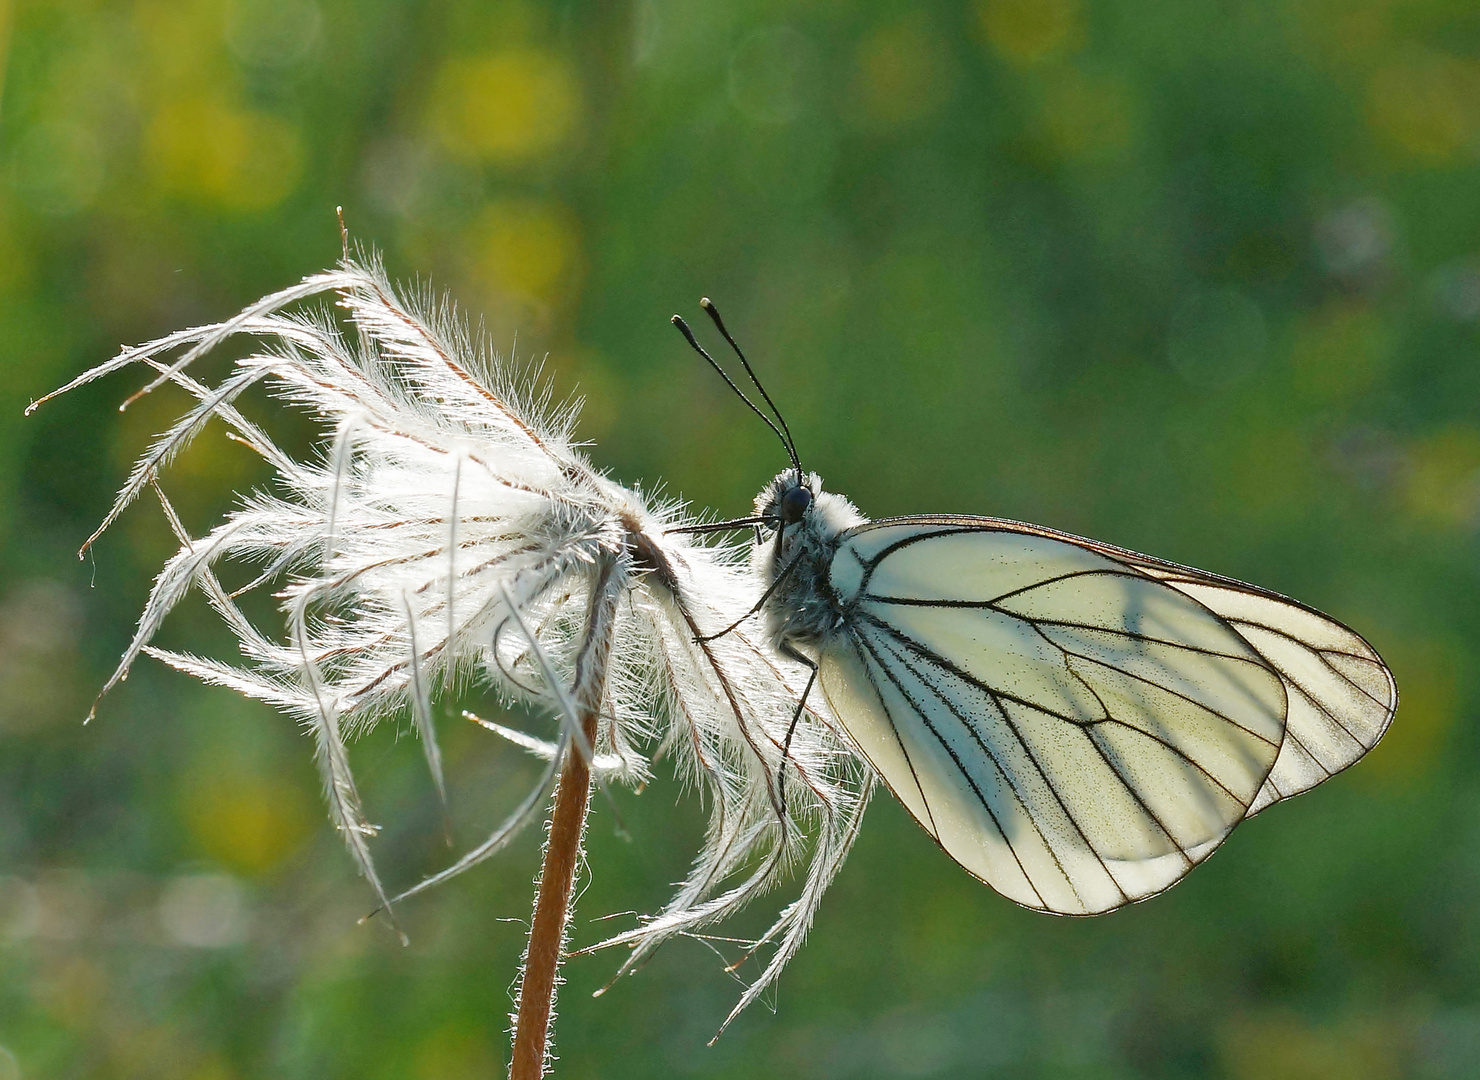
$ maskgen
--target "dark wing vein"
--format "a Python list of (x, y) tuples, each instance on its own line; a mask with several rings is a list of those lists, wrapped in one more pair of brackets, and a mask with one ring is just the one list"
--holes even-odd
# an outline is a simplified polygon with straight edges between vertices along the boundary
[[(989, 695), (1003, 699), (1081, 728), (1091, 727), (1106, 720), (1114, 721), (1134, 730), (1141, 730), (1124, 724), (1106, 710), (1106, 716), (1099, 720), (1085, 721), (1013, 694), (1001, 688), (992, 687), (926, 645), (904, 634), (895, 627), (867, 612), (858, 612), (862, 619), (893, 636), (924, 659), (941, 667), (963, 681)], [(1215, 708), (1162, 684), (1119, 667), (1073, 651), (1045, 636), (1050, 645), (1060, 652), (1116, 671), (1136, 681), (1156, 688), (1212, 715), (1233, 727), (1272, 747), (1279, 745), (1251, 730)], [(1018, 619), (1033, 624), (1034, 620), (1014, 615)], [(1252, 664), (1250, 658), (1230, 657)]]
[[(984, 600), (974, 600), (939, 598), (919, 598), (893, 597), (870, 593), (865, 595), (862, 599), (912, 606), (934, 607), (989, 608), (1015, 596), (1066, 580), (1089, 575), (1102, 575), (1111, 572), (1101, 567), (1069, 571), (1035, 580), (1031, 583)], [(1145, 573), (1128, 573), (1124, 576), (1132, 576), (1142, 580), (1148, 579)], [(947, 535), (938, 533), (931, 536)], [(962, 533), (967, 530), (955, 530)]]
[[(992, 687), (965, 672), (945, 658), (884, 622), (870, 617), (871, 622), (919, 657), (953, 675), (984, 693), (991, 699), (1004, 723), (1022, 748), (1028, 760), (1053, 796), (1055, 801), (1090, 853), (1094, 856), (1126, 902), (1129, 898), (1111, 873), (1102, 856), (1087, 835), (1061, 793), (1050, 772), (1043, 765), (1001, 701), (1008, 700), (1027, 708), (1075, 724), (1072, 719)], [(1043, 834), (1016, 785), (1012, 785), (1014, 794), (1023, 805), (1036, 830)], [(1065, 869), (1045, 836), (1045, 846), (1061, 872)], [(1064, 873), (1064, 877), (1075, 897), (1083, 902), (1071, 875)], [(966, 727), (976, 741), (981, 742), (972, 724), (966, 722)], [(975, 790), (975, 784), (966, 769), (961, 770)], [(960, 769), (961, 763), (947, 745), (947, 750)], [(901, 662), (919, 677), (918, 672), (901, 658)], [(925, 721), (938, 740), (941, 736)]]
[(1181, 855), (1188, 869), (1195, 865), (1180, 841), (1175, 837), (1157, 813), (1147, 804), (1137, 788), (1124, 774), (1119, 766), (1107, 753), (1097, 737), (1097, 733), (1092, 729), (1087, 732), (1088, 741), (1095, 749), (1098, 755), (1119, 781), (1148, 819), (1152, 821), (1175, 850)]
[[(1094, 697), (1106, 714), (1104, 718), (1082, 726), (1088, 730), (1090, 740), (1104, 758), (1104, 752), (1095, 736), (1094, 729), (1103, 724), (1115, 724), (1157, 743), (1189, 765), (1246, 809), (1249, 803), (1237, 796), (1190, 755), (1158, 736), (1126, 722), (1112, 712), (1092, 685), (1070, 666), (1069, 670)], [(1216, 711), (1184, 694), (1113, 664), (1077, 652), (1052, 640), (1034, 623), (1034, 627), (1045, 642), (1064, 653), (1084, 662), (1118, 672), (1130, 679), (1161, 690), (1218, 717), (1237, 729), (1272, 746), (1276, 745)], [(1107, 757), (1106, 764), (1113, 770), (1136, 801), (1173, 844), (1183, 851), (1181, 845), (1155, 813), (1145, 804), (1135, 787)]]
[[(1363, 753), (1369, 748), (1350, 728), (1344, 721), (1314, 697), (1295, 676), (1291, 675), (1278, 661), (1266, 655), (1255, 648), (1285, 684), (1288, 688), (1292, 688), (1317, 711), (1333, 722)], [(1315, 652), (1297, 638), (1290, 637), (1290, 639)], [(1340, 671), (1334, 673), (1350, 683)], [(1328, 777), (1334, 774), (1323, 768)], [(1354, 687), (1360, 691), (1361, 687)]]
[[(1039, 835), (1060, 873), (1077, 899), (1083, 900), (1074, 889), (1072, 878), (1062, 866), (1047, 837), (1032, 816), (1026, 801), (993, 751), (966, 717), (960, 713), (942, 692), (896, 651), (890, 651), (946, 709), (959, 720), (993, 765)], [(1044, 908), (1049, 907), (986, 796), (954, 751), (922, 710), (916, 708), (921, 720), (950, 756), (970, 786), (1036, 897)], [(874, 645), (861, 635), (855, 635), (854, 640), (862, 644), (874, 661), (906, 699), (913, 704), (913, 697), (887, 668)], [(929, 813), (929, 801), (917, 779), (922, 800)], [(902, 739), (899, 745), (909, 761)]]
[[(1285, 630), (1247, 618), (1235, 617), (1228, 620), (1234, 625), (1256, 627), (1308, 650), (1321, 659), (1323, 666), (1335, 676), (1379, 707), (1385, 709), (1389, 707), (1389, 703), (1379, 700), (1353, 679), (1330, 663), (1327, 657), (1331, 655), (1345, 656), (1352, 659), (1380, 666), (1371, 656), (1335, 649), (1327, 649), (1315, 647)], [(1334, 722), (1341, 723), (1336, 717), (1331, 716)]]
[[(1007, 709), (1003, 707), (996, 691), (987, 690), (1009, 729), (1022, 746), (1028, 758), (1053, 795), (1056, 802), (1083, 842), (1087, 850), (1092, 854), (1116, 889), (1124, 902), (1129, 902), (1130, 898), (1111, 871), (1103, 856), (1095, 845), (1088, 837), (1074, 814), (1067, 805), (1057, 786), (1031, 749)], [(1079, 898), (1079, 894), (1071, 877), (1066, 876), (1071, 890)], [(1054, 863), (1059, 864), (1058, 856), (1054, 854)]]
[[(1173, 688), (1127, 669), (1073, 650), (1044, 635), (1035, 620), (1029, 620), (1048, 643), (1065, 654), (1115, 671), (1134, 681), (1153, 687), (1171, 696), (1179, 699), (1218, 718), (1232, 727), (1272, 747), (1278, 747), (1279, 743), (1269, 739), (1215, 708)], [(1254, 661), (1248, 658), (1193, 649), (1188, 650), (1241, 661), (1257, 667)], [(1270, 664), (1270, 669), (1284, 681), (1280, 672)], [(1174, 642), (1158, 642), (1164, 644), (1183, 647)], [(1107, 719), (1115, 720), (1113, 715)]]
[[(899, 727), (890, 713), (888, 704), (871, 671), (865, 667), (865, 673), (869, 680), (872, 689), (889, 724), (891, 731), (908, 768), (927, 815), (930, 819), (929, 828), (932, 835), (938, 839), (939, 829), (935, 822), (929, 806), (929, 802), (903, 739), (900, 734)], [(870, 651), (876, 665), (883, 670), (877, 656)]]
[[(1029, 620), (1040, 635), (1048, 644), (1079, 660), (1115, 671), (1132, 680), (1157, 689), (1217, 717), (1236, 729), (1276, 749), (1277, 744), (1208, 705), (1169, 687), (1127, 669), (1073, 650), (1049, 638), (1037, 624), (1042, 620)], [(1108, 723), (1117, 725), (1155, 742), (1199, 772), (1237, 803), (1248, 807), (1248, 802), (1236, 794), (1195, 759), (1178, 747), (1152, 732), (1128, 723), (1114, 715), (1105, 705), (1098, 692), (1085, 680), (1080, 680), (1106, 711), (1106, 718), (1083, 726), (1093, 729), (1100, 724)], [(1254, 663), (1247, 658), (1209, 651), (1192, 649), (1207, 654)], [(1122, 777), (1122, 782), (1136, 795), (1134, 787)], [(1182, 646), (1178, 643), (1153, 639), (1163, 644)], [(1157, 821), (1158, 826), (1167, 832), (1161, 822)], [(1085, 625), (1086, 629), (1104, 629)]]
[[(1115, 720), (1115, 716), (1094, 686), (1070, 665), (1066, 663), (1066, 668), (1095, 700), (1104, 714), (1103, 719), (1083, 726), (1087, 739), (1098, 755), (1145, 815), (1151, 820), (1175, 849), (1179, 851), (1190, 869), (1193, 864), (1181, 844), (1166, 825), (1144, 800), (1136, 786), (1127, 778), (1116, 763), (1111, 760), (1096, 735), (1095, 729), (1099, 724)], [(1079, 656), (1055, 642), (1044, 633), (1036, 621), (1028, 619), (1035, 631), (1050, 647), (1059, 649), (1067, 656)], [(1092, 664), (1097, 662), (1087, 657), (1078, 657)], [(1108, 875), (1110, 869), (1104, 866)]]

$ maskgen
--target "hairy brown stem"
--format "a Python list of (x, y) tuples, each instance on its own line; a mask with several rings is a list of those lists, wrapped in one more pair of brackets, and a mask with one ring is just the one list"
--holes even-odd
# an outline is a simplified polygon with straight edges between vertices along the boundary
[[(591, 788), (590, 764), (572, 740), (564, 761), (554, 799), (518, 1000), (509, 1080), (542, 1080), (547, 1060), (550, 1026), (570, 911), (570, 900), (580, 859)], [(587, 746), (595, 747), (599, 712), (604, 692), (619, 590), (613, 587), (614, 566), (607, 564), (598, 572), (585, 633), (575, 667), (573, 697)]]

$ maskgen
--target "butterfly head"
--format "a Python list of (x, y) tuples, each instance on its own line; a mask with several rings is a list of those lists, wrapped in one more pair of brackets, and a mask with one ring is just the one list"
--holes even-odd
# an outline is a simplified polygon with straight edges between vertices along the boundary
[(821, 486), (821, 478), (814, 473), (799, 473), (795, 468), (788, 468), (772, 479), (757, 496), (755, 502), (755, 516), (766, 519), (769, 528), (790, 531), (805, 521), (809, 513), (813, 512)]
[(798, 544), (826, 543), (844, 530), (860, 523), (863, 519), (851, 502), (841, 495), (824, 491), (820, 476), (814, 472), (801, 472), (789, 467), (772, 479), (755, 499), (756, 517), (764, 518), (772, 531), (767, 540), (776, 544), (776, 531), (780, 533), (779, 548), (790, 551)]
[(777, 505), (777, 514), (781, 528), (801, 523), (807, 511), (814, 501), (812, 490), (803, 483), (797, 483), (784, 491)]

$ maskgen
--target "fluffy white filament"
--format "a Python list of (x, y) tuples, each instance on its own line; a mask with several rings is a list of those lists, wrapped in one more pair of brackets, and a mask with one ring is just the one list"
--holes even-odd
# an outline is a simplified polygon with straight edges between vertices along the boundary
[[(801, 679), (760, 645), (752, 623), (705, 644), (695, 638), (724, 628), (750, 608), (760, 591), (741, 553), (671, 531), (697, 522), (680, 507), (616, 485), (595, 469), (570, 441), (575, 409), (554, 410), (468, 337), (445, 303), (412, 302), (394, 292), (378, 263), (346, 259), (338, 267), (259, 301), (229, 321), (176, 333), (125, 351), (73, 381), (58, 394), (130, 365), (143, 363), (157, 374), (142, 393), (173, 380), (198, 402), (140, 458), (93, 541), (146, 487), (156, 491), (182, 547), (159, 573), (133, 639), (105, 690), (119, 682), (142, 651), (203, 680), (271, 703), (312, 731), (332, 819), (384, 907), (475, 865), (540, 815), (564, 752), (589, 753), (599, 780), (642, 785), (659, 748), (711, 802), (707, 839), (688, 878), (664, 910), (606, 943), (630, 946), (625, 972), (674, 935), (694, 933), (734, 913), (802, 863), (800, 892), (757, 943), (774, 949), (730, 1017), (758, 997), (799, 947), (856, 834), (872, 780), (833, 735), (814, 700), (782, 753)], [(485, 680), (506, 697), (569, 713), (567, 690), (585, 616), (598, 586), (616, 591), (619, 607), (596, 747), (582, 747), (565, 724), (558, 745), (489, 725), (550, 765), (506, 822), (446, 870), (392, 898), (378, 876), (345, 742), (383, 718), (410, 715), (440, 796), (445, 788), (433, 723), (433, 698), (463, 680)], [(163, 468), (215, 416), (275, 469), (273, 486), (244, 495), (240, 506), (204, 537), (189, 537), (156, 479)], [(241, 664), (152, 648), (149, 643), (170, 611), (192, 589), (199, 587), (240, 642)], [(232, 404), (248, 387), (265, 380), (275, 394), (322, 421), (321, 461), (295, 461)], [(187, 368), (207, 351), (238, 334), (257, 344), (217, 386), (199, 382)], [(273, 587), (286, 622), (282, 635), (255, 627), (237, 604), (237, 595)], [(227, 562), (251, 566), (255, 580), (233, 595), (223, 588), (215, 569)], [(306, 308), (302, 301), (328, 292), (345, 314)], [(782, 764), (789, 770), (784, 827), (776, 789)]]

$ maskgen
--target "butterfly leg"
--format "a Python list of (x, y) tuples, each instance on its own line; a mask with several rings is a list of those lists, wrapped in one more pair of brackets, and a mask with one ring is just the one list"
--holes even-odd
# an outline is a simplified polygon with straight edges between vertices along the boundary
[(785, 775), (786, 763), (789, 759), (789, 750), (796, 729), (805, 708), (805, 704), (818, 674), (818, 664), (788, 643), (782, 643), (779, 651), (788, 658), (804, 665), (809, 669), (809, 676), (792, 717), (782, 746), (782, 759), (778, 776), (778, 799), (783, 825), (786, 819), (786, 802)]
[(694, 639), (698, 643), (706, 643), (727, 635), (748, 619), (761, 611), (767, 601), (792, 572), (800, 561), (806, 550), (799, 552), (772, 582), (753, 606), (746, 614), (723, 630), (711, 635), (698, 636)]

